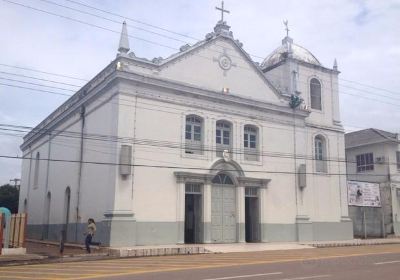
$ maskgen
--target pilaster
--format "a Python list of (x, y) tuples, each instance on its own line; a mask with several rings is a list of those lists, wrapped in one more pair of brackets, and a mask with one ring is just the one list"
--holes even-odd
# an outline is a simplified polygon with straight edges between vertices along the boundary
[(203, 222), (203, 242), (206, 243), (211, 243), (211, 190), (212, 186), (210, 181), (204, 183), (203, 188)]
[(237, 235), (237, 241), (240, 243), (245, 242), (245, 189), (242, 183), (236, 189), (236, 215)]

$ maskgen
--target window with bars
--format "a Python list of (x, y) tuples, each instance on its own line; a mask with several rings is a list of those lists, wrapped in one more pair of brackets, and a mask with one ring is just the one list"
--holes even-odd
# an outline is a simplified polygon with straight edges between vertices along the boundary
[(203, 137), (202, 132), (203, 122), (201, 117), (195, 115), (191, 115), (186, 117), (185, 132), (185, 140), (186, 144), (185, 149), (185, 153), (192, 154), (201, 154), (203, 153), (202, 148), (202, 141)]
[(232, 143), (231, 139), (231, 135), (232, 127), (230, 123), (225, 121), (218, 121), (216, 124), (216, 146), (217, 150), (216, 152), (217, 156), (222, 157), (222, 154), (224, 150), (226, 150), (230, 151), (231, 149), (231, 143)]
[(316, 169), (316, 172), (326, 173), (327, 171), (327, 166), (326, 153), (327, 155), (326, 146), (326, 142), (324, 137), (320, 135), (319, 135), (315, 137), (314, 142), (314, 157)]
[(244, 128), (244, 154), (245, 160), (255, 161), (258, 160), (258, 128), (251, 125), (245, 125)]
[(185, 193), (188, 194), (201, 194), (201, 184), (197, 183), (186, 183), (185, 186)]
[(374, 162), (373, 153), (366, 153), (364, 154), (356, 155), (356, 164), (357, 172), (361, 172), (370, 171), (374, 170)]
[(252, 187), (246, 187), (245, 190), (245, 197), (257, 197), (258, 195), (258, 188)]
[(321, 84), (319, 80), (315, 78), (312, 78), (310, 82), (310, 92), (311, 108), (314, 109), (318, 110), (322, 110), (322, 101), (321, 88)]

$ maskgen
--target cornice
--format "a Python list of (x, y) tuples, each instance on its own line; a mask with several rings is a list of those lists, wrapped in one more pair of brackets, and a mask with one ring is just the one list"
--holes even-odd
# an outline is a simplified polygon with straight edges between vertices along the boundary
[(343, 127), (341, 126), (330, 126), (322, 125), (318, 124), (310, 123), (306, 121), (306, 127), (310, 127), (319, 129), (332, 131), (334, 132), (338, 132), (344, 134), (345, 132)]
[(341, 72), (333, 69), (327, 68), (323, 66), (310, 63), (300, 60), (293, 58), (291, 58), (289, 57), (282, 60), (275, 64), (262, 69), (262, 72), (265, 73), (281, 65), (291, 61), (299, 64), (306, 67), (320, 70), (321, 71), (326, 73), (338, 75)]
[(224, 94), (220, 92), (210, 90), (161, 78), (127, 71), (119, 71), (118, 74), (119, 79), (134, 83), (139, 86), (144, 86), (144, 88), (152, 87), (161, 90), (167, 89), (170, 92), (180, 95), (186, 95), (214, 102), (222, 102), (226, 104), (257, 108), (259, 111), (267, 111), (271, 113), (276, 113), (291, 116), (295, 113), (295, 115), (300, 118), (304, 118), (308, 117), (310, 113), (305, 110), (296, 110), (295, 112), (285, 103), (281, 105), (267, 102), (265, 101), (237, 95), (233, 94)]
[(114, 77), (116, 64), (114, 60), (104, 69), (79, 90), (68, 99), (33, 129), (23, 137), (24, 142), (20, 147), (23, 152), (30, 144), (47, 134), (64, 119), (80, 110), (81, 106), (91, 102), (97, 95), (97, 93), (102, 92), (106, 89), (114, 85), (115, 79)]

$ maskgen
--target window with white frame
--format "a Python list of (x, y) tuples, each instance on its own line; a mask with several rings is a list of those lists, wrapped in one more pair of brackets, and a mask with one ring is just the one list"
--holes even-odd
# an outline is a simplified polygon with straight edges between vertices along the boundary
[(316, 172), (326, 173), (327, 171), (327, 164), (326, 153), (327, 155), (326, 146), (326, 141), (324, 137), (320, 135), (319, 135), (315, 137), (314, 142), (314, 157), (316, 169)]
[(314, 109), (318, 110), (322, 110), (322, 105), (321, 88), (321, 84), (319, 80), (315, 78), (312, 78), (310, 81), (310, 92), (311, 108)]
[(185, 130), (185, 153), (190, 154), (202, 154), (203, 152), (202, 145), (203, 137), (202, 133), (203, 129), (203, 121), (201, 117), (194, 115), (190, 115), (186, 117)]
[(374, 170), (374, 162), (373, 153), (366, 153), (364, 154), (356, 155), (356, 166), (357, 172), (361, 172), (370, 171)]
[(217, 149), (216, 154), (218, 157), (222, 157), (222, 154), (224, 150), (226, 150), (231, 151), (232, 141), (231, 142), (232, 132), (232, 127), (230, 123), (226, 121), (217, 121), (216, 126), (216, 147)]
[(244, 149), (244, 156), (245, 160), (253, 161), (257, 161), (258, 159), (258, 131), (257, 127), (250, 125), (245, 125), (244, 128), (244, 143), (243, 141)]
[(185, 186), (185, 193), (188, 194), (201, 194), (201, 184), (197, 183), (186, 183)]
[(397, 151), (396, 154), (397, 168), (399, 171), (400, 169), (400, 151)]

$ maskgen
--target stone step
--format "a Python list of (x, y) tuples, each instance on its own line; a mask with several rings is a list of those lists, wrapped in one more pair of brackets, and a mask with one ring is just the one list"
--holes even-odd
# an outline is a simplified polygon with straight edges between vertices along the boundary
[(180, 255), (202, 254), (213, 253), (201, 246), (186, 246), (184, 247), (172, 247), (150, 248), (110, 248), (109, 251), (110, 256), (121, 257), (135, 257), (156, 256)]
[(318, 248), (335, 247), (356, 246), (380, 245), (391, 244), (400, 244), (400, 239), (398, 238), (389, 238), (387, 239), (359, 239), (344, 241), (330, 241), (322, 242), (324, 241), (312, 242), (306, 242), (301, 244), (303, 244), (312, 246)]

